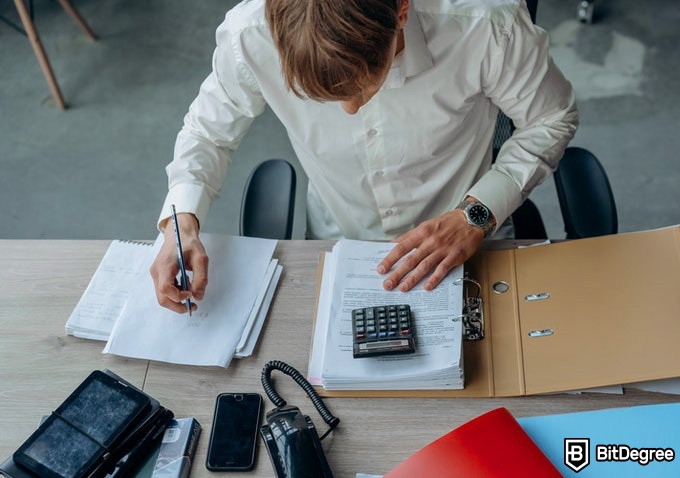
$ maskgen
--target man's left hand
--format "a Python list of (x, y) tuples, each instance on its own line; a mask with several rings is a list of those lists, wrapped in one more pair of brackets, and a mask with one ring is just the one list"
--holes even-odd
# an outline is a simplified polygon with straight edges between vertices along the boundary
[[(410, 290), (429, 273), (435, 270), (422, 287), (426, 290), (432, 290), (441, 282), (450, 270), (463, 263), (477, 251), (484, 237), (482, 229), (468, 224), (463, 211), (457, 209), (421, 223), (415, 228), (394, 239), (397, 244), (392, 250), (380, 263), (377, 268), (379, 274), (389, 274), (382, 284), (387, 291), (396, 288), (403, 292)], [(401, 258), (405, 258), (392, 272), (392, 268)]]

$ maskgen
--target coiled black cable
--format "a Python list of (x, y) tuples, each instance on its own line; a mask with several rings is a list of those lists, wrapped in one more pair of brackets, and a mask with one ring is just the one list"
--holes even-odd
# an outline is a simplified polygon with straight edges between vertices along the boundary
[(278, 370), (291, 377), (306, 392), (322, 418), (329, 427), (329, 429), (320, 439), (325, 438), (341, 421), (330, 412), (323, 401), (314, 388), (300, 372), (293, 367), (281, 361), (274, 360), (267, 363), (263, 368), (261, 376), (262, 384), (265, 392), (274, 405), (278, 407), (284, 407), (287, 403), (277, 392), (274, 388), (271, 378), (271, 374), (273, 370)]

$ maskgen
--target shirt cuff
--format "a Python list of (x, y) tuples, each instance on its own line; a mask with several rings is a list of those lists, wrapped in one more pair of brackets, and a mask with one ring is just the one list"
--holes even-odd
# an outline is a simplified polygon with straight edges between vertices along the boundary
[(502, 172), (496, 169), (492, 169), (486, 173), (480, 179), (467, 193), (467, 195), (473, 196), (489, 208), (493, 214), (496, 221), (495, 232), (523, 201), (522, 195), (520, 190), (512, 179)]
[(168, 191), (157, 224), (159, 231), (162, 231), (160, 224), (172, 215), (171, 206), (174, 204), (177, 213), (193, 213), (201, 225), (207, 215), (211, 202), (209, 196), (204, 190), (202, 186), (189, 183), (184, 183), (175, 185)]

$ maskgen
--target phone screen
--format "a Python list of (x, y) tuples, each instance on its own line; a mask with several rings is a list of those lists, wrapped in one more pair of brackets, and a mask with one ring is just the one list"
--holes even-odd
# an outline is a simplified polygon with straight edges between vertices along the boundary
[(223, 393), (217, 397), (206, 463), (207, 468), (214, 471), (249, 470), (255, 465), (255, 454), (262, 404), (262, 397), (256, 393)]

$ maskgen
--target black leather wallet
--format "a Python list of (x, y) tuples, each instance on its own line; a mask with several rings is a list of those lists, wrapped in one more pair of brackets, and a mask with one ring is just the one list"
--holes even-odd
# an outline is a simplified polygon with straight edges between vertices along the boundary
[(173, 418), (173, 413), (161, 406), (159, 402), (108, 370), (92, 372), (57, 409), (48, 416), (38, 428), (14, 453), (10, 458), (0, 465), (0, 473), (12, 478), (74, 478), (114, 476), (125, 476), (147, 457), (160, 440), (165, 429)]

